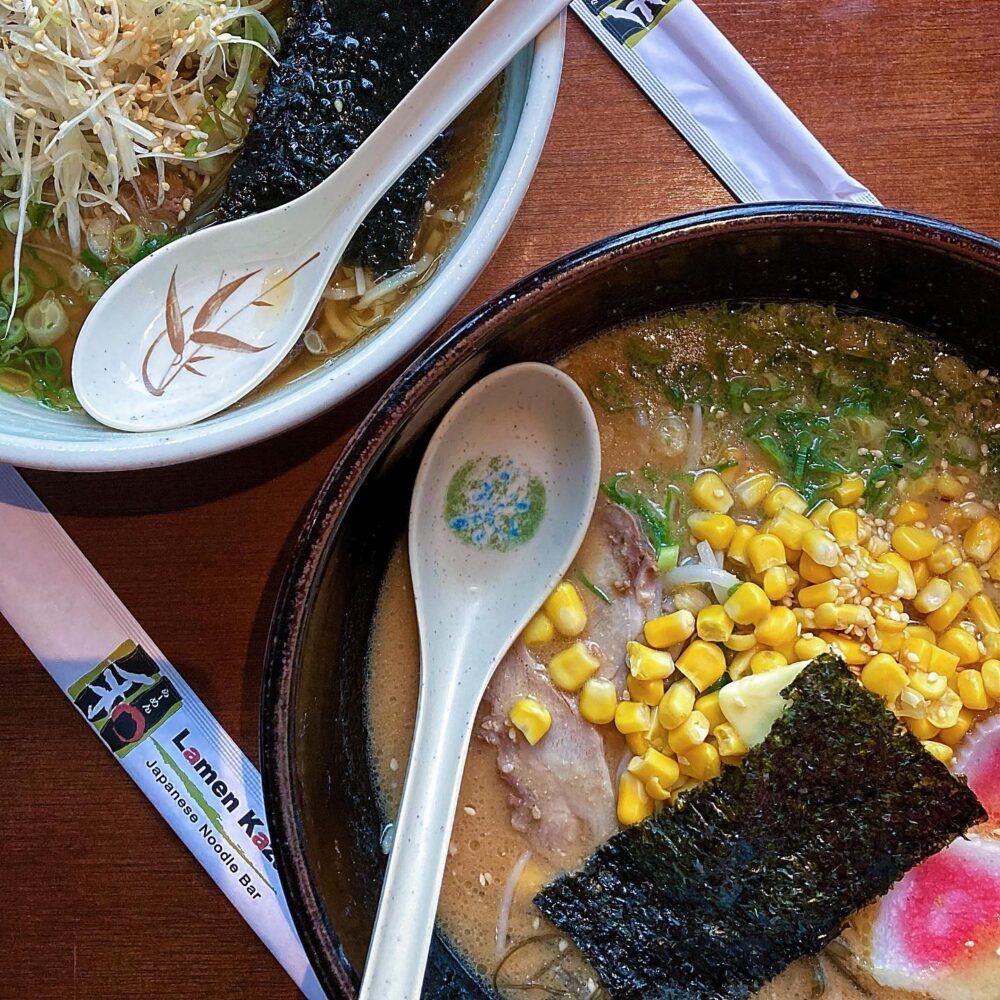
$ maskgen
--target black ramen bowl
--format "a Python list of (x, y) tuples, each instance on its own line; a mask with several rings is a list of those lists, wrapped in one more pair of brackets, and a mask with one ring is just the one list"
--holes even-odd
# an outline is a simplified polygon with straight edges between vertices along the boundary
[[(465, 388), (496, 368), (525, 360), (552, 361), (607, 327), (667, 310), (729, 302), (806, 300), (858, 310), (925, 330), (986, 367), (1000, 363), (1000, 243), (940, 221), (886, 210), (810, 204), (783, 204), (723, 209), (662, 222), (604, 240), (549, 265), (497, 297), (443, 336), (396, 381), (355, 434), (317, 496), (305, 522), (274, 613), (262, 702), (262, 768), (267, 807), (281, 877), (299, 934), (325, 988), (332, 998), (354, 998), (386, 860), (379, 846), (382, 821), (367, 749), (363, 698), (370, 633), (381, 581), (394, 545), (405, 530), (411, 488), (426, 440), (447, 408)], [(486, 998), (488, 992), (441, 936), (436, 937), (424, 990), (427, 998)]]

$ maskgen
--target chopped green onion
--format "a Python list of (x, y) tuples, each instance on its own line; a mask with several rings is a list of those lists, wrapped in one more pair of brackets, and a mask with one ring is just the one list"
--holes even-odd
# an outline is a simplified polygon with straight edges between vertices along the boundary
[(583, 585), (605, 603), (610, 605), (613, 601), (606, 593), (589, 579), (583, 571), (578, 571), (578, 577)]
[(107, 283), (99, 278), (95, 277), (87, 280), (82, 287), (82, 293), (87, 302), (92, 304), (97, 302), (107, 289)]
[(26, 370), (9, 367), (0, 367), (0, 390), (17, 395), (28, 391), (32, 385), (32, 376)]
[(4, 332), (0, 339), (0, 350), (6, 350), (10, 348), (15, 347), (23, 341), (26, 335), (25, 325), (21, 319), (16, 317), (11, 322), (8, 330), (7, 325), (9, 315), (2, 322)]
[(602, 487), (609, 499), (633, 513), (637, 516), (659, 559), (665, 550), (674, 544), (673, 532), (671, 518), (675, 500), (672, 492), (669, 502), (668, 511), (664, 512), (656, 503), (639, 493), (624, 492), (620, 485), (621, 480), (628, 477), (625, 472), (615, 476)]
[(145, 234), (141, 228), (134, 224), (127, 224), (117, 227), (112, 234), (112, 247), (118, 255), (129, 260), (134, 259), (142, 249), (145, 239)]
[(30, 302), (34, 293), (34, 283), (29, 272), (21, 271), (18, 287), (16, 304), (14, 300), (15, 272), (11, 271), (6, 273), (0, 281), (0, 296), (4, 303), (17, 309), (21, 308)]
[(85, 266), (98, 275), (102, 277), (107, 277), (107, 265), (88, 247), (84, 247), (80, 253), (80, 260)]
[(68, 328), (68, 319), (63, 305), (50, 291), (41, 299), (29, 307), (24, 317), (25, 329), (30, 340), (38, 347), (49, 347), (64, 335)]
[[(2, 218), (4, 228), (13, 235), (18, 231), (20, 219), (20, 209), (17, 203), (11, 202), (4, 206), (0, 215)], [(26, 219), (24, 230), (26, 232), (30, 231), (31, 227), (30, 219)]]
[(626, 390), (624, 381), (618, 373), (610, 371), (603, 371), (599, 376), (590, 390), (590, 396), (608, 412), (613, 413), (627, 409), (632, 405)]
[(680, 550), (678, 544), (664, 545), (657, 551), (656, 567), (659, 572), (666, 572), (678, 566)]

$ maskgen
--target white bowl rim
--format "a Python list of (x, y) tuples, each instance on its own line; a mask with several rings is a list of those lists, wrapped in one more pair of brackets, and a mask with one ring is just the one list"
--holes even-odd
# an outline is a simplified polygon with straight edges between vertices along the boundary
[(565, 43), (566, 14), (535, 39), (520, 118), (509, 151), (491, 192), (479, 210), (478, 218), (463, 235), (462, 249), (445, 260), (435, 276), (437, 295), (418, 295), (388, 330), (367, 339), (343, 355), (345, 362), (331, 367), (325, 379), (318, 373), (245, 409), (227, 412), (225, 422), (216, 424), (213, 418), (186, 428), (155, 434), (132, 434), (108, 430), (107, 434), (93, 440), (51, 439), (0, 432), (0, 462), (33, 469), (74, 472), (108, 472), (160, 467), (188, 462), (234, 451), (291, 430), (339, 404), (390, 369), (437, 328), (489, 262), (510, 226), (531, 182), (547, 136), (560, 86)]

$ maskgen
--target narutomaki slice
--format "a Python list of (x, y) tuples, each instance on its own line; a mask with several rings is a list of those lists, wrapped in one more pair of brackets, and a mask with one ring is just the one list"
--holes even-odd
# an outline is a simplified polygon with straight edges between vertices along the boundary
[(974, 729), (965, 740), (956, 758), (954, 771), (966, 776), (969, 786), (987, 811), (991, 823), (1000, 825), (1000, 716), (995, 716)]
[(877, 981), (886, 986), (905, 989), (927, 995), (936, 1000), (984, 1000), (998, 995), (1000, 972), (1000, 843), (987, 837), (973, 836), (966, 840), (958, 840), (911, 871), (882, 899), (872, 931), (872, 970)]

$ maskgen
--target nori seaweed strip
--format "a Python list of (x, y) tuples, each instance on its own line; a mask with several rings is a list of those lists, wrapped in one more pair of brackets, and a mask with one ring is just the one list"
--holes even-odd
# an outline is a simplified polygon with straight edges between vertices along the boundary
[[(281, 37), (280, 64), (270, 72), (245, 143), (231, 171), (216, 213), (220, 220), (237, 218), (280, 205), (310, 190), (341, 164), (391, 111), (473, 20), (479, 4), (474, 0), (293, 0), (287, 26)], [(443, 142), (439, 140), (401, 179), (375, 209), (347, 250), (346, 261), (372, 266), (379, 274), (398, 268), (410, 258), (430, 185), (445, 169)]]
[(613, 998), (632, 1000), (744, 1000), (796, 959), (817, 953), (836, 936), (851, 913), (881, 895), (908, 870), (986, 816), (974, 795), (940, 763), (850, 674), (838, 658), (827, 655), (813, 661), (786, 692), (792, 702), (767, 739), (748, 754), (741, 768), (726, 768), (722, 777), (684, 795), (677, 808), (621, 832), (597, 850), (578, 872), (561, 876), (535, 896), (537, 907), (581, 947)]

